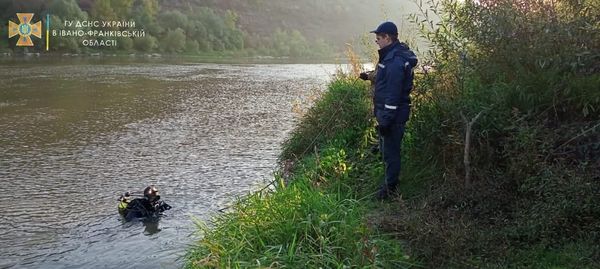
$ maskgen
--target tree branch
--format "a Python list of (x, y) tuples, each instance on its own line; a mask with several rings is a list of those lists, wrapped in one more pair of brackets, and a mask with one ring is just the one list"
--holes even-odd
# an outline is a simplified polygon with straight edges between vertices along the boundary
[(483, 111), (480, 111), (470, 122), (461, 111), (460, 114), (462, 118), (466, 125), (465, 143), (464, 152), (464, 158), (463, 160), (465, 168), (465, 179), (464, 181), (465, 187), (470, 187), (472, 182), (471, 183), (470, 149), (471, 139), (472, 127), (480, 116), (482, 115)]

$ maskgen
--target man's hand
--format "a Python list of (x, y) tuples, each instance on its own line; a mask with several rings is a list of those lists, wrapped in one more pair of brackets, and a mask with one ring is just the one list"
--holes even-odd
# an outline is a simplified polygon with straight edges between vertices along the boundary
[(363, 80), (369, 80), (369, 77), (367, 72), (362, 72), (361, 74), (360, 72), (359, 78)]

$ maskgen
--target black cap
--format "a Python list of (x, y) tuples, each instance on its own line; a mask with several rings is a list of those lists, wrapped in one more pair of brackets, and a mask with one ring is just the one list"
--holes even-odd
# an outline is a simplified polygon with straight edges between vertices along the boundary
[(397, 35), (398, 34), (398, 30), (395, 24), (392, 22), (386, 21), (388, 22), (384, 22), (377, 27), (378, 28), (370, 32), (371, 33), (379, 34), (382, 33), (393, 35)]

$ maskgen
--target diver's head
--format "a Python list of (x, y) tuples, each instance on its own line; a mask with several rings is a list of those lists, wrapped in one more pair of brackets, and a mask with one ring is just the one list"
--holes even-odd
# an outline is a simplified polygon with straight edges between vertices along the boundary
[(160, 198), (158, 190), (154, 185), (150, 185), (144, 189), (144, 197), (151, 202), (153, 202), (159, 200)]

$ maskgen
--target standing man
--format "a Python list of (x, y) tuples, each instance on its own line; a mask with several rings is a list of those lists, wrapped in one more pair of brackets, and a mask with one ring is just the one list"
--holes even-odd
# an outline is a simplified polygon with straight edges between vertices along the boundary
[(376, 42), (379, 47), (379, 58), (375, 80), (374, 103), (375, 116), (378, 124), (377, 129), (380, 136), (380, 148), (382, 152), (385, 166), (385, 178), (375, 198), (382, 200), (388, 198), (390, 194), (396, 191), (401, 168), (401, 145), (406, 123), (409, 119), (410, 107), (410, 93), (413, 87), (413, 80), (414, 76), (413, 69), (417, 63), (416, 55), (412, 52), (406, 44), (398, 41), (398, 31), (396, 25), (391, 22), (384, 22), (371, 32), (376, 34)]

